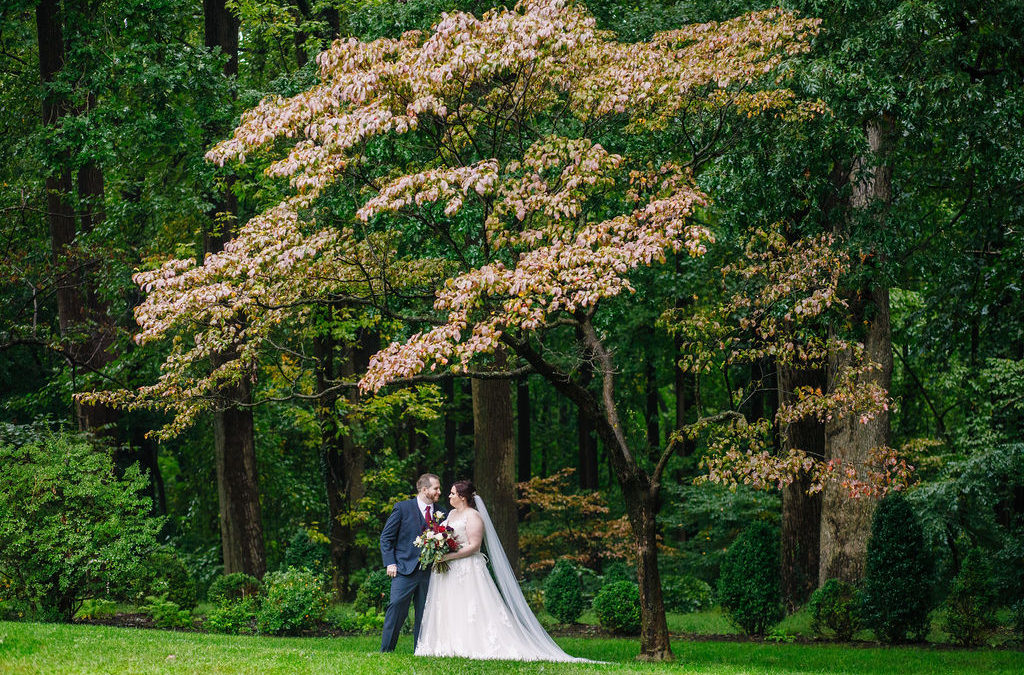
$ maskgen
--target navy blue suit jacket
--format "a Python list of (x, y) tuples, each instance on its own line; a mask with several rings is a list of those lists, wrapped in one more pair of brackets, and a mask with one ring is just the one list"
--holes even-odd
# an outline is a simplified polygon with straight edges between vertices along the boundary
[[(380, 549), (384, 566), (396, 564), (399, 574), (408, 575), (412, 574), (417, 570), (420, 550), (413, 543), (415, 539), (425, 528), (426, 522), (415, 498), (397, 503), (385, 524), (380, 536)], [(434, 511), (432, 506), (432, 513), (443, 513), (443, 511)]]

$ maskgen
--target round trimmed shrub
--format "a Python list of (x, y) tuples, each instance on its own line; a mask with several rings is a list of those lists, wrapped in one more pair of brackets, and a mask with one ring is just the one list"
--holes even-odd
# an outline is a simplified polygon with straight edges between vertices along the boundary
[(261, 592), (263, 585), (258, 579), (250, 575), (242, 573), (234, 573), (217, 577), (211, 584), (207, 594), (208, 600), (216, 605), (223, 605), (250, 597), (255, 597)]
[(932, 605), (933, 567), (931, 554), (926, 545), (922, 528), (917, 517), (906, 498), (898, 492), (892, 492), (882, 499), (875, 511), (872, 521), (871, 535), (868, 542), (862, 612), (863, 623), (872, 630), (880, 640), (890, 643), (904, 642), (910, 637), (916, 640), (923, 640), (929, 627), (929, 615)]
[(621, 634), (632, 635), (639, 633), (641, 625), (640, 621), (641, 611), (638, 585), (629, 581), (618, 581), (604, 586), (598, 593), (593, 603), (593, 607), (601, 626), (615, 633)]
[(719, 601), (730, 620), (747, 635), (763, 635), (782, 618), (780, 579), (780, 548), (778, 531), (763, 520), (751, 524), (735, 541), (723, 557), (718, 589)]
[(702, 580), (690, 575), (667, 575), (662, 578), (662, 589), (664, 606), (667, 611), (682, 613), (689, 613), (712, 607), (714, 600), (714, 595), (712, 587)]
[(390, 602), (391, 579), (384, 570), (377, 569), (370, 572), (366, 577), (358, 589), (353, 608), (360, 612), (372, 608), (382, 613)]
[(545, 581), (544, 588), (545, 607), (552, 616), (560, 623), (566, 624), (575, 623), (582, 614), (585, 608), (580, 581), (575, 567), (566, 560), (559, 560), (555, 565)]
[(812, 618), (812, 628), (818, 636), (824, 636), (825, 629), (832, 630), (837, 640), (845, 642), (850, 640), (855, 632), (860, 629), (861, 621), (859, 611), (861, 602), (858, 591), (853, 585), (838, 579), (830, 579), (823, 585), (814, 591), (808, 604)]
[(325, 616), (329, 602), (329, 598), (320, 579), (311, 571), (304, 568), (289, 568), (268, 574), (264, 580), (265, 592), (256, 615), (256, 625), (258, 632), (266, 634), (295, 634), (302, 630), (311, 628)]
[(969, 551), (962, 564), (944, 604), (945, 613), (942, 626), (958, 644), (965, 646), (976, 646), (982, 644), (986, 636), (996, 625), (995, 608), (997, 600), (995, 590), (991, 581), (992, 575), (991, 566), (981, 551), (975, 548)]
[(164, 546), (151, 553), (146, 562), (146, 573), (140, 576), (135, 590), (136, 600), (147, 596), (164, 597), (167, 601), (172, 602), (185, 609), (194, 609), (197, 603), (196, 587), (191, 575), (173, 548)]
[(328, 552), (327, 546), (323, 542), (315, 540), (305, 528), (299, 528), (291, 538), (286, 548), (282, 568), (304, 568), (319, 573), (325, 571)]

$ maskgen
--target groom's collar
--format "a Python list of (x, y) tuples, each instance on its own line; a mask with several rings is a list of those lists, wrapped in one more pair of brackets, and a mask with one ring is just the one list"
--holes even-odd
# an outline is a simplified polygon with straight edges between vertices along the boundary
[(414, 498), (417, 503), (419, 509), (421, 513), (424, 511), (427, 506), (433, 507), (433, 505), (428, 503), (424, 501), (418, 495)]

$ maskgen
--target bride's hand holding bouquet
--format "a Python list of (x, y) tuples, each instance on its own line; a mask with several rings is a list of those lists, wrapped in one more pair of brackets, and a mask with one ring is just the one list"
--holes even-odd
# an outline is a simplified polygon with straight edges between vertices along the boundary
[(438, 513), (414, 541), (414, 545), (420, 549), (419, 564), (422, 569), (430, 569), (432, 565), (438, 573), (444, 573), (448, 571), (449, 567), (447, 555), (459, 550), (460, 546), (454, 535), (453, 528), (444, 525)]

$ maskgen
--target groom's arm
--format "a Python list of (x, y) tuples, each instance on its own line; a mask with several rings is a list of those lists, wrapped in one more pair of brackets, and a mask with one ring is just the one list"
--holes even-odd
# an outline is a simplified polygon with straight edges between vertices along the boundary
[(380, 537), (380, 549), (383, 563), (387, 569), (389, 576), (393, 576), (392, 567), (397, 574), (397, 561), (395, 549), (399, 530), (402, 517), (400, 511), (400, 503), (395, 505), (382, 530)]

